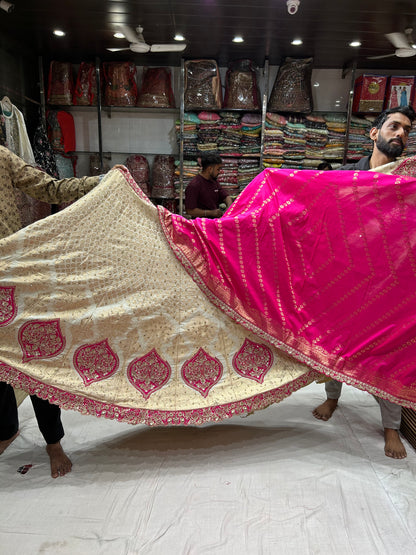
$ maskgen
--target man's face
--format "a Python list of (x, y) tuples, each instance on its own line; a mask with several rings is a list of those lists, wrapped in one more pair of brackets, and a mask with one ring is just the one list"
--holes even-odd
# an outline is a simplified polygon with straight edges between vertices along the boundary
[(222, 164), (217, 164), (210, 166), (210, 175), (212, 179), (216, 180), (221, 170), (222, 166)]
[(378, 150), (384, 154), (390, 159), (394, 159), (401, 155), (407, 143), (410, 130), (411, 130), (411, 123), (408, 117), (400, 113), (394, 113), (388, 115), (386, 120), (380, 129), (375, 130), (373, 128), (371, 137), (374, 140)]

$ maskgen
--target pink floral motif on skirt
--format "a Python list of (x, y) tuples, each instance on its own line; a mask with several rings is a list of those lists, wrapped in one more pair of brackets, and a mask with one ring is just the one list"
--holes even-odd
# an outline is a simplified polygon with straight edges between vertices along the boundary
[(246, 338), (244, 343), (238, 352), (233, 356), (233, 366), (236, 372), (243, 377), (257, 381), (259, 383), (263, 383), (264, 378), (271, 367), (273, 363), (273, 355), (270, 349), (266, 345), (255, 343)]
[(107, 338), (99, 343), (83, 345), (76, 350), (73, 357), (74, 366), (86, 386), (90, 385), (91, 383), (100, 381), (109, 378), (117, 371), (119, 364), (119, 359), (116, 353), (110, 348)]
[(200, 393), (203, 397), (207, 397), (211, 389), (221, 378), (223, 371), (223, 366), (217, 359), (209, 355), (204, 349), (200, 348), (196, 354), (182, 366), (182, 377), (186, 384)]
[(17, 306), (15, 302), (14, 291), (16, 287), (0, 287), (0, 327), (5, 326), (12, 322), (17, 312)]
[(143, 397), (147, 400), (151, 394), (163, 387), (168, 381), (171, 375), (171, 369), (169, 364), (161, 358), (155, 349), (153, 349), (142, 357), (134, 359), (129, 365), (127, 371), (127, 376), (131, 384), (142, 393)]
[(65, 340), (60, 329), (59, 319), (44, 321), (34, 321), (23, 324), (18, 333), (18, 338), (23, 354), (23, 362), (39, 358), (50, 358), (56, 356), (62, 352), (65, 346)]

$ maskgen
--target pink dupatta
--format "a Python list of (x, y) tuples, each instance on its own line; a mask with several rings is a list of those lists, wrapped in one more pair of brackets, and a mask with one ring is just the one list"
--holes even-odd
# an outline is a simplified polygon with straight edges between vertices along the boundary
[(210, 300), (236, 321), (295, 357), (327, 375), (403, 405), (416, 406), (416, 179), (406, 176), (354, 171), (321, 172), (268, 169), (259, 175), (244, 191), (220, 220), (198, 219), (190, 221), (160, 208), (159, 213), (165, 235), (177, 257)]

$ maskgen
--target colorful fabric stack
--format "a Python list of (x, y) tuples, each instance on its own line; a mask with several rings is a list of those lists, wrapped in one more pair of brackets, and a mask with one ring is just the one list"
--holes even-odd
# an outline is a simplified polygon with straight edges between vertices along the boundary
[(303, 161), (303, 168), (308, 169), (312, 169), (317, 168), (324, 159), (325, 153), (325, 148), (328, 141), (328, 129), (325, 120), (321, 115), (315, 114), (311, 114), (306, 116), (305, 126), (306, 128), (305, 136), (306, 140), (305, 159)]
[(221, 133), (218, 140), (218, 151), (221, 156), (239, 156), (240, 152), (240, 146), (242, 134), (241, 129), (240, 114), (233, 112), (221, 112)]
[(371, 154), (373, 146), (373, 141), (369, 138), (369, 133), (373, 123), (367, 118), (352, 115), (351, 119), (350, 128), (348, 141), (347, 160), (352, 162), (356, 161), (365, 156)]
[(284, 139), (283, 143), (284, 147), (284, 152), (283, 156), (284, 162), (281, 168), (302, 168), (305, 156), (306, 140), (305, 135), (306, 131), (305, 120), (302, 115), (292, 115), (287, 118), (287, 122), (284, 131)]
[(239, 158), (230, 156), (228, 157), (224, 157), (221, 171), (218, 177), (218, 181), (231, 197), (235, 197), (240, 193), (239, 186), (238, 174), (239, 164)]
[(346, 115), (339, 113), (326, 113), (324, 116), (328, 130), (328, 141), (326, 145), (324, 158), (332, 163), (332, 161), (342, 161), (344, 153), (346, 129)]
[(284, 129), (287, 122), (286, 118), (282, 115), (270, 112), (267, 112), (266, 117), (264, 134), (263, 167), (281, 167), (283, 162), (284, 146)]
[(407, 146), (404, 154), (407, 156), (412, 156), (416, 154), (416, 129), (413, 125), (413, 127), (409, 135)]
[(259, 166), (259, 160), (254, 158), (243, 158), (239, 160), (238, 173), (238, 184), (240, 192), (260, 173), (261, 169)]
[[(197, 140), (198, 139), (197, 132), (197, 126), (199, 125), (200, 121), (197, 115), (193, 113), (185, 113), (184, 116), (183, 148), (184, 156), (194, 158), (198, 155)], [(177, 120), (175, 125), (176, 129), (177, 139), (178, 145), (180, 142), (180, 120)]]
[[(188, 184), (199, 172), (200, 168), (196, 160), (186, 160), (186, 158), (183, 162), (183, 192)], [(180, 160), (175, 160), (175, 177), (174, 182), (176, 198), (180, 198)]]
[(197, 133), (198, 137), (197, 143), (197, 147), (200, 154), (216, 153), (218, 150), (218, 139), (221, 132), (221, 124), (220, 126), (221, 117), (217, 113), (211, 112), (200, 112), (198, 115), (200, 122)]
[(244, 157), (245, 155), (252, 156), (259, 156), (261, 147), (261, 114), (253, 113), (245, 113), (241, 120), (242, 126), (241, 130), (242, 136), (240, 146), (240, 152)]

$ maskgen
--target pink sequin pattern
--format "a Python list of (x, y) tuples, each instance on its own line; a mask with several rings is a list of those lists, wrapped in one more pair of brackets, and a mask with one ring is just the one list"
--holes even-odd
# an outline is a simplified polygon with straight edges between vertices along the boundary
[(99, 343), (83, 345), (76, 350), (73, 357), (74, 366), (86, 386), (90, 385), (91, 383), (100, 381), (109, 378), (117, 371), (119, 364), (119, 359), (116, 353), (110, 348), (107, 338)]
[(0, 287), (0, 327), (5, 326), (11, 323), (14, 319), (17, 312), (17, 306), (15, 302), (14, 291), (16, 287)]
[(253, 342), (248, 339), (247, 338), (238, 352), (233, 356), (233, 366), (235, 370), (240, 376), (254, 380), (259, 383), (263, 383), (264, 378), (271, 367), (273, 363), (273, 355), (271, 350), (266, 345)]
[(204, 349), (200, 348), (196, 354), (191, 359), (184, 363), (181, 371), (183, 380), (187, 385), (196, 390), (204, 397), (207, 397), (211, 389), (221, 378), (223, 371), (222, 364), (215, 358), (209, 355)]
[(127, 371), (127, 376), (131, 384), (138, 389), (147, 401), (151, 394), (160, 389), (167, 383), (171, 375), (171, 369), (169, 364), (161, 358), (155, 349), (153, 349), (142, 357), (134, 359), (129, 365)]
[(65, 346), (65, 340), (61, 332), (60, 327), (59, 319), (45, 321), (34, 321), (23, 324), (18, 333), (18, 338), (23, 354), (23, 362), (33, 359), (54, 357), (61, 353)]

